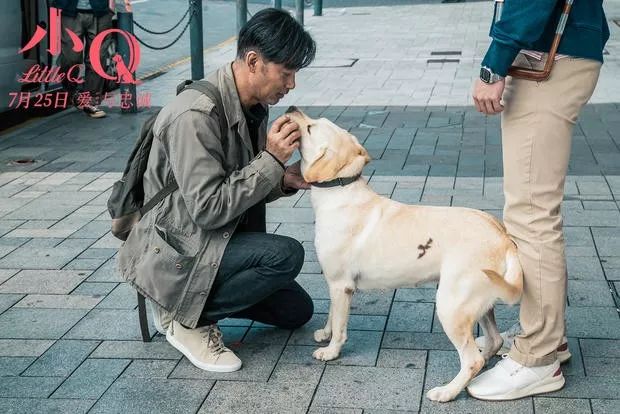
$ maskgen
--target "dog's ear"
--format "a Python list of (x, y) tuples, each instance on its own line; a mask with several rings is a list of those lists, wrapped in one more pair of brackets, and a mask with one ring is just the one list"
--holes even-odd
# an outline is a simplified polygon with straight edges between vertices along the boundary
[(365, 165), (371, 160), (366, 149), (357, 142), (350, 142), (349, 149), (345, 154), (341, 162), (341, 166), (339, 169), (339, 176), (355, 176), (361, 174)]
[(358, 150), (359, 155), (363, 157), (364, 159), (364, 165), (365, 165), (371, 161), (371, 157), (369, 155), (367, 151), (361, 144), (357, 144)]
[(314, 182), (321, 182), (328, 181), (334, 178), (340, 167), (335, 159), (333, 159), (327, 156), (328, 147), (321, 147), (319, 154), (312, 162), (303, 175), (305, 181), (309, 183)]

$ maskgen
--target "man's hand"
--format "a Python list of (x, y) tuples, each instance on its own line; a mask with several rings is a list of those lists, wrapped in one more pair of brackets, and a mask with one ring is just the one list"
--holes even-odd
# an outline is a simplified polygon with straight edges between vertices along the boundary
[(310, 184), (306, 182), (301, 174), (300, 161), (299, 161), (291, 165), (286, 168), (283, 179), (283, 190), (300, 189), (310, 189)]
[(301, 136), (299, 129), (299, 125), (295, 122), (291, 121), (287, 115), (284, 115), (275, 120), (267, 136), (266, 150), (279, 160), (283, 164), (289, 160), (293, 153), (299, 146), (299, 142), (298, 141)]
[(502, 79), (492, 84), (488, 84), (479, 79), (477, 79), (474, 86), (473, 97), (476, 108), (479, 112), (489, 115), (496, 114), (502, 112), (504, 108), (500, 101), (501, 100), (505, 85), (505, 80)]

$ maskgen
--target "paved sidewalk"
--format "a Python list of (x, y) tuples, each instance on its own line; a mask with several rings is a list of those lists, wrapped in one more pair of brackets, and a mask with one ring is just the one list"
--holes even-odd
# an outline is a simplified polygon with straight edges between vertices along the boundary
[[(620, 320), (618, 315), (620, 278), (620, 27), (610, 22), (612, 36), (599, 87), (576, 127), (564, 207), (569, 275), (567, 319), (571, 360), (564, 368), (566, 387), (558, 393), (511, 402), (485, 403), (461, 394), (454, 403), (433, 404), (424, 397), (425, 391), (452, 378), (458, 370), (458, 357), (434, 315), (434, 287), (356, 293), (348, 340), (340, 359), (326, 364), (312, 360), (312, 331), (325, 322), (328, 303), (327, 289), (313, 249), (313, 216), (307, 193), (272, 204), (268, 210), (269, 231), (296, 237), (306, 246), (306, 261), (299, 279), (315, 300), (316, 315), (306, 327), (292, 332), (237, 320), (223, 321), (225, 338), (244, 360), (244, 369), (234, 374), (214, 374), (197, 370), (158, 334), (147, 344), (140, 342), (134, 291), (121, 281), (115, 270), (115, 255), (120, 243), (110, 235), (106, 202), (111, 184), (119, 177), (138, 130), (149, 112), (126, 116), (114, 111), (104, 120), (91, 120), (73, 110), (0, 136), (0, 413), (158, 412), (219, 413), (385, 413), (389, 412), (502, 413), (618, 413), (620, 405)], [(490, 2), (364, 8), (326, 9), (324, 18), (306, 17), (306, 22), (320, 46), (316, 63), (298, 75), (298, 87), (271, 114), (278, 115), (290, 104), (299, 105), (311, 115), (326, 117), (351, 130), (375, 158), (364, 172), (377, 192), (407, 203), (477, 207), (500, 216), (502, 205), (499, 118), (481, 116), (470, 105), (469, 91), (487, 42)], [(144, 84), (141, 90), (152, 92), (155, 104), (162, 105), (173, 95), (177, 82), (190, 76), (188, 64)], [(207, 72), (234, 57), (234, 45), (228, 44), (211, 51), (205, 58)], [(507, 328), (517, 317), (518, 307), (497, 306), (499, 328)], [(620, 18), (620, 0), (606, 1), (609, 17)], [(38, 161), (31, 165), (16, 165), (10, 161), (31, 157)]]

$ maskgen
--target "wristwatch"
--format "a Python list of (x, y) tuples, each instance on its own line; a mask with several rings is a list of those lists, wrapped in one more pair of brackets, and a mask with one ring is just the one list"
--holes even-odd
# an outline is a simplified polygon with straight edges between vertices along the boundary
[(494, 73), (492, 71), (489, 67), (483, 66), (480, 70), (480, 79), (484, 82), (488, 84), (492, 84), (503, 79), (504, 79), (504, 77)]

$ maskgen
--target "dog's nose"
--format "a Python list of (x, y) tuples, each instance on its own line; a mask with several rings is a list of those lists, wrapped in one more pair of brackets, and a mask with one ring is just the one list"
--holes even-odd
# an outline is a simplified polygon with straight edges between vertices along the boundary
[(286, 110), (286, 114), (287, 113), (299, 112), (299, 109), (295, 106), (289, 106), (290, 107)]

